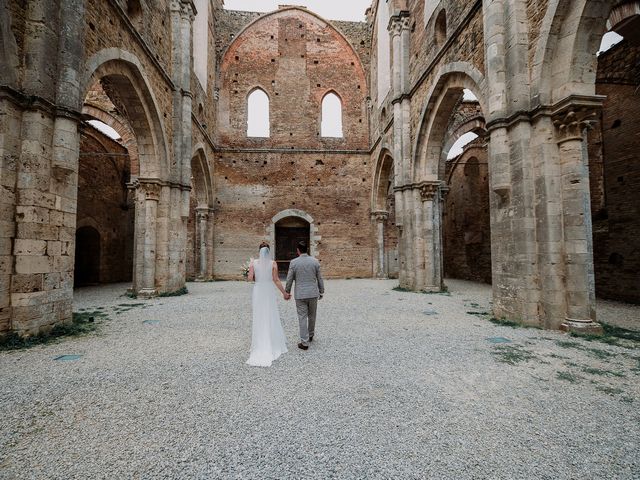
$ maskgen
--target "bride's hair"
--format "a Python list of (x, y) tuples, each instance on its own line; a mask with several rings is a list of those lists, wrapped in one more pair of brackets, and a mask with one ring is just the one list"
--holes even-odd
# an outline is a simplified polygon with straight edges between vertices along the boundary
[(263, 241), (260, 243), (259, 250), (260, 250), (265, 247), (268, 248), (270, 248), (269, 243), (265, 241)]

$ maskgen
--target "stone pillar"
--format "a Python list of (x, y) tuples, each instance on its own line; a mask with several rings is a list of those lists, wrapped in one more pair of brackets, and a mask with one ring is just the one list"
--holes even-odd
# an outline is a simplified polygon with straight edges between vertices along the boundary
[(207, 277), (207, 246), (207, 239), (209, 215), (209, 208), (196, 208), (196, 215), (198, 232), (199, 252), (199, 265), (198, 280), (205, 280)]
[(440, 182), (423, 182), (419, 185), (420, 199), (422, 203), (423, 219), (423, 228), (421, 233), (424, 237), (424, 283), (422, 288), (424, 291), (437, 292), (442, 290), (443, 286), (443, 271), (442, 264), (443, 260), (442, 251), (442, 230), (441, 226), (442, 220), (442, 204), (444, 199), (443, 194), (444, 189)]
[(388, 218), (388, 212), (384, 211), (376, 211), (372, 213), (372, 219), (374, 220), (376, 227), (377, 255), (376, 278), (383, 279), (388, 278), (388, 267), (386, 259), (384, 238), (385, 236), (385, 223)]
[(147, 183), (142, 185), (144, 197), (144, 243), (142, 265), (142, 287), (137, 294), (142, 297), (155, 297), (158, 293), (155, 282), (156, 270), (157, 229), (157, 213), (161, 190), (160, 184)]
[(562, 219), (564, 251), (565, 277), (566, 318), (561, 328), (566, 330), (597, 333), (602, 331), (601, 326), (596, 323), (594, 266), (588, 164), (585, 130), (597, 121), (597, 110), (590, 106), (567, 104), (553, 114), (560, 159), (562, 202)]
[(391, 38), (393, 64), (392, 65), (392, 82), (394, 120), (393, 127), (394, 187), (396, 211), (396, 224), (399, 228), (399, 236), (398, 249), (400, 263), (399, 268), (399, 282), (401, 287), (411, 289), (415, 288), (414, 245), (413, 216), (413, 197), (406, 190), (411, 178), (410, 165), (410, 100), (407, 94), (409, 87), (409, 12), (401, 11), (391, 17), (388, 28)]
[(426, 254), (426, 239), (424, 234), (426, 221), (425, 216), (425, 211), (421, 196), (421, 188), (413, 188), (410, 192), (413, 198), (414, 222), (414, 243), (413, 241), (414, 252), (415, 290), (423, 291), (426, 284), (426, 272), (425, 268)]

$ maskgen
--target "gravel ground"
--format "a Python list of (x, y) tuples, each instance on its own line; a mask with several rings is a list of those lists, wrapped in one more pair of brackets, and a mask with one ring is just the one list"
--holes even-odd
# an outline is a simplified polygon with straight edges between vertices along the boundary
[[(396, 281), (336, 280), (327, 282), (327, 295), (320, 303), (316, 338), (307, 352), (297, 350), (297, 323), (293, 303), (280, 302), (290, 350), (269, 369), (245, 366), (250, 344), (250, 284), (235, 282), (190, 284), (188, 296), (141, 301), (120, 297), (124, 284), (78, 291), (76, 310), (101, 308), (110, 315), (100, 323), (100, 332), (22, 351), (0, 353), (0, 478), (94, 479), (105, 478), (353, 478), (522, 479), (640, 479), (640, 350), (573, 338), (558, 332), (498, 326), (472, 313), (489, 309), (490, 287), (450, 280), (451, 295), (393, 292)], [(639, 319), (640, 309), (607, 302), (600, 310), (601, 319)], [(55, 361), (62, 353), (83, 355), (76, 361)]]

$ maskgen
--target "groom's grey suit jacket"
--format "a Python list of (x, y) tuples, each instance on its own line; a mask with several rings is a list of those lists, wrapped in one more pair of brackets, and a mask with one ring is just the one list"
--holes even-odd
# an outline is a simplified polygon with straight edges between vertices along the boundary
[(317, 298), (324, 293), (324, 285), (320, 270), (320, 264), (315, 258), (303, 253), (302, 255), (291, 261), (288, 272), (285, 291), (290, 294), (292, 286), (295, 279), (295, 288), (294, 295), (296, 300), (313, 298)]

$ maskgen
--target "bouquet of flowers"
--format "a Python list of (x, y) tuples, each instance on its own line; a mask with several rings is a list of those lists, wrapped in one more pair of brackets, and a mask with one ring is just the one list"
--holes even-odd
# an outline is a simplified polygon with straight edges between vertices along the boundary
[(245, 279), (248, 277), (250, 266), (253, 261), (253, 258), (250, 258), (250, 259), (243, 264), (242, 263), (241, 270), (242, 275)]

